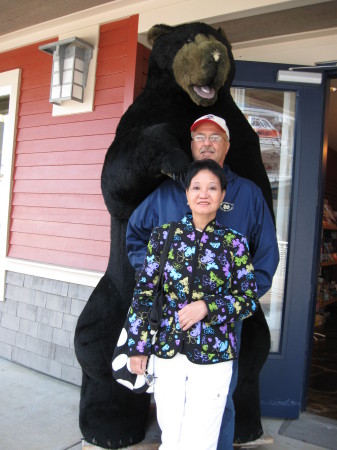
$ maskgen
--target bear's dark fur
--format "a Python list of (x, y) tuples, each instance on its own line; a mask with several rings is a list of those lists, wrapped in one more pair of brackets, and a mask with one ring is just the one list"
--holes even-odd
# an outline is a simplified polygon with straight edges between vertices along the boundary
[[(203, 115), (210, 113), (224, 117), (230, 130), (231, 146), (226, 161), (233, 171), (252, 180), (260, 186), (271, 210), (272, 202), (270, 185), (263, 165), (257, 136), (231, 97), (230, 86), (234, 76), (235, 67), (230, 45), (223, 32), (203, 23), (191, 23), (173, 27), (158, 24), (150, 29), (148, 38), (153, 47), (149, 60), (148, 79), (144, 90), (121, 118), (114, 140), (107, 152), (102, 173), (102, 192), (111, 217), (111, 247), (107, 271), (93, 292), (79, 318), (75, 335), (76, 354), (83, 371), (80, 410), (80, 427), (85, 439), (101, 447), (110, 448), (121, 448), (143, 440), (150, 398), (147, 394), (136, 395), (114, 381), (111, 372), (112, 353), (130, 305), (134, 283), (134, 272), (128, 261), (125, 244), (126, 229), (128, 218), (140, 202), (161, 183), (167, 175), (179, 177), (185, 170), (191, 159), (189, 129), (194, 120)], [(243, 333), (249, 336), (248, 342), (243, 338), (240, 360), (239, 378), (241, 386), (237, 392), (237, 400), (239, 405), (256, 400), (251, 406), (256, 409), (254, 420), (244, 417), (244, 423), (236, 424), (238, 435), (237, 439), (243, 441), (259, 437), (262, 431), (259, 415), (258, 391), (251, 392), (252, 384), (258, 390), (258, 374), (269, 352), (269, 333), (262, 311), (244, 322)], [(241, 388), (249, 396), (241, 399), (240, 392)], [(247, 351), (248, 344), (254, 348)]]

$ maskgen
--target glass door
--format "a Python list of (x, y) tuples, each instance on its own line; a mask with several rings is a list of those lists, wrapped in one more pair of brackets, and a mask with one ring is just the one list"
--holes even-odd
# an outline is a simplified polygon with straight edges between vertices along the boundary
[(294, 153), (294, 135), (296, 94), (292, 91), (283, 91), (266, 89), (246, 88), (232, 88), (232, 95), (234, 100), (243, 112), (248, 121), (259, 136), (262, 158), (272, 189), (273, 203), (280, 257), (280, 262), (273, 280), (272, 289), (267, 293), (260, 300), (271, 334), (271, 353), (280, 351), (281, 335), (281, 328), (283, 312), (288, 246), (290, 207)]
[(325, 92), (324, 85), (315, 86), (302, 84), (280, 84), (276, 82), (277, 70), (287, 70), (288, 66), (275, 64), (243, 62), (239, 61), (232, 90), (233, 98), (259, 136), (262, 158), (272, 187), (273, 203), (280, 254), (280, 262), (270, 291), (260, 300), (270, 329), (272, 341), (270, 355), (261, 373), (260, 380), (261, 402), (262, 414), (266, 416), (297, 418), (303, 406), (303, 400), (306, 394), (306, 379), (312, 333), (314, 305), (315, 301), (317, 262), (319, 262), (318, 245), (320, 209), (320, 193), (322, 178), (322, 157), (324, 102)]

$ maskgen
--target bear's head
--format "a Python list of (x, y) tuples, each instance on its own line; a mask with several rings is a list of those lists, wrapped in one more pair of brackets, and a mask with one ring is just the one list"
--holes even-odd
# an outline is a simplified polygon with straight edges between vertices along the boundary
[(156, 79), (160, 72), (162, 85), (169, 79), (172, 90), (172, 79), (176, 82), (177, 86), (187, 93), (194, 104), (205, 107), (211, 106), (217, 101), (219, 90), (223, 88), (229, 88), (234, 77), (235, 66), (230, 44), (221, 28), (217, 30), (206, 24), (197, 22), (172, 27), (167, 25), (155, 25), (148, 31), (148, 42), (153, 46), (149, 62), (149, 82), (153, 84), (152, 73)]
[(134, 101), (123, 115), (117, 128), (115, 138), (107, 153), (102, 173), (102, 188), (106, 204), (112, 216), (127, 219), (136, 206), (161, 183), (166, 175), (176, 178), (182, 176), (192, 159), (190, 126), (198, 118), (207, 114), (222, 116), (226, 120), (231, 136), (231, 144), (225, 163), (236, 173), (252, 180), (261, 187), (268, 197), (268, 204), (272, 205), (270, 185), (262, 162), (258, 137), (232, 98), (230, 90), (234, 75), (235, 67), (230, 45), (223, 32), (203, 23), (185, 23), (174, 27), (166, 25), (155, 25), (149, 30), (148, 39), (154, 45), (149, 60), (147, 81), (143, 91)]

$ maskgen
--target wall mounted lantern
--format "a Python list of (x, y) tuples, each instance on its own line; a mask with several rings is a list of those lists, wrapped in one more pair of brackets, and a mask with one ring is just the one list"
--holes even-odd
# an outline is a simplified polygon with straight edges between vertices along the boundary
[(76, 37), (40, 46), (38, 49), (53, 56), (52, 74), (51, 81), (50, 96), (49, 101), (57, 105), (61, 105), (63, 100), (74, 100), (83, 103), (84, 89), (86, 85), (88, 74), (90, 61), (92, 57), (94, 46), (87, 42)]

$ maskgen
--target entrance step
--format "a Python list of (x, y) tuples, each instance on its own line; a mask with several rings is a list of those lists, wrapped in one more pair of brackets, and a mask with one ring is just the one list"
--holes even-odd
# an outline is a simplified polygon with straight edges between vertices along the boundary
[(260, 438), (254, 441), (239, 444), (235, 443), (233, 445), (235, 449), (240, 449), (240, 450), (257, 448), (263, 445), (270, 445), (274, 443), (274, 439), (268, 433), (264, 433)]
[[(161, 434), (156, 418), (155, 404), (151, 403), (146, 433), (145, 437), (143, 441), (135, 445), (125, 448), (125, 450), (158, 450), (161, 442), (160, 436)], [(243, 450), (245, 449), (250, 450), (258, 447), (264, 445), (270, 445), (274, 443), (274, 439), (267, 433), (264, 433), (260, 438), (254, 441), (240, 444), (234, 444), (234, 448), (239, 450)], [(82, 450), (105, 450), (101, 447), (99, 447), (82, 440)]]
[[(126, 450), (158, 450), (160, 443), (153, 444), (149, 443), (145, 443), (145, 439), (142, 443), (129, 447), (123, 449)], [(106, 450), (101, 447), (100, 447), (90, 444), (83, 440), (82, 443), (82, 450)]]

